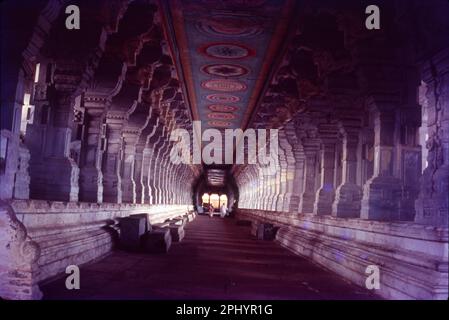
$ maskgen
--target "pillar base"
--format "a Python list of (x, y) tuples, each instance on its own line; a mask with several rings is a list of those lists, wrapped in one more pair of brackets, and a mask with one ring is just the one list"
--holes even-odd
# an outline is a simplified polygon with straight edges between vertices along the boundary
[(49, 158), (38, 164), (30, 164), (30, 174), (31, 178), (30, 193), (30, 197), (36, 199), (62, 201), (77, 202), (79, 194), (79, 168), (73, 159), (69, 158)]
[(0, 255), (3, 259), (0, 259), (0, 297), (4, 299), (17, 300), (37, 300), (42, 298), (42, 294), (37, 283), (39, 272), (37, 262), (40, 255), (40, 246), (27, 235), (27, 231), (23, 224), (18, 220), (14, 212), (10, 206), (0, 200), (0, 226), (2, 226), (2, 232), (0, 235), (0, 242), (5, 244), (0, 247)]
[(334, 199), (335, 193), (333, 189), (325, 190), (327, 189), (321, 188), (317, 191), (313, 209), (313, 213), (319, 215), (330, 215), (332, 212), (332, 204)]
[(115, 175), (104, 175), (103, 178), (103, 201), (109, 203), (122, 203), (122, 191), (120, 187), (121, 185), (121, 179)]
[(80, 201), (86, 202), (103, 203), (103, 177), (102, 173), (95, 168), (82, 168), (80, 174), (79, 182), (80, 188), (79, 197)]
[[(449, 190), (449, 166), (443, 166), (436, 170), (432, 177), (428, 169), (424, 172), (421, 191), (418, 198), (415, 203), (416, 214), (415, 221), (417, 223), (444, 227), (448, 227), (449, 223), (449, 200), (448, 196)], [(434, 183), (432, 188), (432, 183), (431, 179), (440, 183)]]
[(356, 218), (360, 216), (361, 202), (363, 193), (361, 187), (355, 184), (351, 183), (344, 183), (337, 188), (336, 192), (335, 199), (332, 205), (332, 215), (336, 217), (349, 218)]
[(312, 213), (314, 210), (315, 193), (304, 193), (301, 199), (300, 207), (299, 209), (300, 213)]
[(364, 187), (363, 196), (361, 203), (361, 218), (364, 219), (387, 221), (400, 220), (399, 212), (402, 190), (400, 180), (394, 177), (388, 176), (378, 176), (367, 181)]
[[(124, 180), (122, 180), (122, 202), (125, 203), (136, 203), (136, 185), (134, 181), (132, 180), (128, 180), (129, 178), (124, 178)], [(127, 183), (124, 183), (125, 179), (126, 179)]]

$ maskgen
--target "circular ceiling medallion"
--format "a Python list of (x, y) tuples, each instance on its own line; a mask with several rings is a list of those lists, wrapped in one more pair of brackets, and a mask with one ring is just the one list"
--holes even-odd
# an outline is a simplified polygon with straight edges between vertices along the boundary
[(201, 85), (203, 88), (216, 91), (227, 92), (234, 92), (243, 91), (247, 89), (247, 85), (242, 82), (236, 80), (220, 79), (214, 79), (210, 80), (202, 81)]
[(213, 127), (230, 127), (232, 125), (231, 122), (227, 121), (214, 120), (212, 121), (208, 121), (208, 124)]
[(202, 71), (207, 74), (216, 76), (229, 77), (237, 77), (245, 75), (249, 73), (249, 69), (245, 67), (240, 65), (230, 64), (213, 64), (209, 65), (206, 65), (201, 68)]
[(206, 99), (212, 102), (223, 103), (232, 103), (239, 102), (240, 100), (240, 98), (236, 96), (232, 95), (218, 93), (216, 94), (211, 94), (206, 96)]
[(210, 113), (206, 116), (210, 119), (221, 120), (232, 120), (236, 118), (236, 116), (235, 115), (231, 113), (213, 112), (211, 113)]
[(252, 7), (252, 8), (261, 6), (262, 5), (267, 1), (265, 0), (230, 0), (229, 3), (231, 5), (238, 7), (243, 7), (248, 8)]
[(226, 59), (240, 59), (255, 55), (255, 51), (247, 47), (242, 44), (228, 43), (211, 43), (213, 44), (208, 44), (202, 47), (200, 47), (199, 51), (204, 54), (208, 56), (213, 58)]
[(217, 14), (207, 18), (199, 20), (196, 24), (196, 26), (199, 31), (208, 35), (230, 37), (249, 37), (261, 34), (263, 30), (262, 24), (260, 21), (253, 17), (229, 14)]
[(215, 105), (210, 105), (208, 106), (209, 110), (217, 112), (233, 112), (237, 110), (238, 108), (235, 106), (228, 105), (224, 105), (214, 104)]
[[(221, 4), (227, 7), (236, 7), (243, 8), (241, 7), (250, 8), (258, 7), (264, 4), (268, 0), (227, 0)], [(203, 5), (205, 6), (209, 5), (214, 2), (210, 0), (202, 0)], [(216, 6), (217, 5), (213, 6), (216, 7)]]

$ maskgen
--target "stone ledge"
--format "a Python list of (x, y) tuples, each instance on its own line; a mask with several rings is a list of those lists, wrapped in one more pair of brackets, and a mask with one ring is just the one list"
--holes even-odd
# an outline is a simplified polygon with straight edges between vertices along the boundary
[[(429, 254), (429, 246), (437, 250), (436, 255), (445, 257), (446, 261), (448, 256), (448, 228), (435, 227), (406, 222), (383, 222), (352, 218), (340, 218), (329, 216), (319, 216), (312, 214), (296, 214), (284, 212), (265, 211), (246, 209), (239, 209), (239, 211), (248, 213), (265, 221), (271, 221), (274, 223), (281, 223), (292, 226), (320, 231), (324, 233), (332, 234), (358, 241), (366, 241), (382, 245), (387, 241), (390, 245), (411, 250), (418, 251)], [(427, 246), (422, 246), (425, 241)]]
[[(40, 253), (36, 261), (36, 265), (31, 277), (33, 286), (64, 272), (67, 266), (72, 264), (79, 265), (95, 260), (108, 254), (113, 248), (119, 218), (135, 214), (147, 213), (151, 223), (159, 223), (187, 212), (192, 209), (190, 205), (147, 205), (125, 204), (96, 204), (72, 202), (56, 202), (37, 200), (13, 200), (8, 203), (13, 210), (16, 218), (22, 223), (29, 238), (36, 243)], [(15, 298), (12, 291), (8, 298)]]
[(149, 212), (159, 212), (171, 207), (181, 206), (191, 208), (191, 205), (157, 205), (141, 204), (119, 203), (121, 204), (113, 203), (103, 203), (99, 204), (95, 203), (77, 202), (50, 201), (44, 200), (19, 200), (16, 199), (8, 201), (9, 205), (13, 208), (15, 212), (26, 213), (60, 213), (61, 211), (80, 212), (84, 212), (87, 210), (103, 210), (112, 211), (139, 209), (149, 210)]
[[(383, 297), (390, 299), (448, 299), (448, 270), (447, 249), (448, 243), (442, 240), (447, 237), (447, 230), (408, 223), (400, 223), (378, 222), (354, 219), (345, 219), (308, 215), (296, 215), (267, 211), (239, 209), (237, 214), (240, 219), (252, 220), (252, 233), (260, 222), (268, 222), (280, 227), (276, 239), (281, 245), (296, 253), (309, 259), (359, 285), (364, 286), (367, 275), (365, 273), (366, 267), (371, 264), (378, 265), (381, 270), (381, 288), (378, 293)], [(396, 230), (395, 235), (387, 234), (384, 230)], [(422, 234), (424, 239), (417, 238), (417, 234)], [(397, 230), (401, 226), (407, 230)]]

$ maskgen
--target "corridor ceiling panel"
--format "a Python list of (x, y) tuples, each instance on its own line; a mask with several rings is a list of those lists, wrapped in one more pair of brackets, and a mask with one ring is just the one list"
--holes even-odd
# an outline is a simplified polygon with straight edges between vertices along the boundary
[(244, 1), (240, 0), (220, 1), (206, 1), (192, 0), (182, 1), (172, 0), (165, 7), (167, 19), (171, 19), (173, 27), (172, 41), (178, 52), (178, 64), (181, 68), (194, 120), (201, 120), (203, 130), (209, 128), (245, 128), (254, 109), (278, 53), (286, 33), (294, 1), (262, 0)]

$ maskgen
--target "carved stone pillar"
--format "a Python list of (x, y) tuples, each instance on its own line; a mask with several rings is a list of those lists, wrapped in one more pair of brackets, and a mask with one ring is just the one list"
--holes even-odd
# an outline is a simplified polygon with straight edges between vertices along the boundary
[[(149, 203), (149, 198), (148, 194), (149, 190), (148, 182), (149, 174), (150, 158), (151, 156), (148, 148), (144, 148), (142, 154), (142, 161), (140, 179), (141, 188), (136, 187), (137, 201), (137, 202), (142, 201), (139, 203)], [(140, 199), (139, 196), (139, 188), (140, 190)], [(137, 185), (139, 184), (138, 182)]]
[(437, 54), (429, 61), (423, 64), (422, 73), (423, 79), (427, 85), (428, 111), (428, 130), (429, 138), (426, 144), (429, 152), (427, 159), (428, 166), (424, 171), (421, 180), (421, 188), (419, 197), (415, 204), (416, 210), (415, 222), (437, 226), (448, 226), (449, 204), (449, 96), (449, 50), (447, 49)]
[(419, 107), (415, 105), (411, 107), (401, 109), (398, 126), (399, 130), (396, 159), (395, 176), (400, 177), (402, 185), (402, 195), (399, 206), (399, 219), (406, 221), (413, 221), (415, 217), (415, 201), (418, 197), (420, 189), (420, 180), (422, 169), (422, 161), (421, 148), (418, 141), (418, 133), (421, 117), (421, 111)]
[[(73, 107), (70, 92), (59, 91), (53, 88), (49, 94), (49, 109), (51, 122), (47, 122), (48, 118), (39, 120), (27, 127), (27, 134), (25, 142), (30, 151), (31, 156), (30, 161), (30, 175), (31, 179), (30, 190), (30, 197), (37, 199), (57, 200), (62, 201), (78, 201), (79, 185), (78, 186), (79, 172), (79, 168), (75, 161), (70, 156), (70, 144), (72, 140), (72, 130), (70, 127), (73, 120)], [(67, 70), (59, 70), (61, 73), (57, 81), (62, 81), (65, 79), (64, 72), (70, 72)], [(67, 76), (67, 78), (72, 78), (72, 76)], [(60, 88), (57, 84), (55, 88)], [(74, 88), (70, 88), (71, 93)], [(49, 172), (48, 168), (53, 168)]]
[(163, 147), (167, 140), (167, 127), (163, 125), (162, 129), (157, 141), (154, 145), (154, 149), (152, 157), (152, 174), (150, 170), (151, 178), (151, 194), (152, 204), (160, 204), (160, 182), (159, 177), (161, 168), (160, 167), (160, 163), (161, 151)]
[(314, 208), (313, 212), (318, 215), (324, 215), (331, 214), (332, 210), (332, 204), (334, 200), (335, 193), (334, 180), (335, 159), (336, 137), (322, 137), (322, 144), (320, 152), (321, 162), (321, 181), (320, 188), (317, 190), (314, 204)]
[(341, 126), (341, 132), (343, 136), (342, 176), (342, 183), (336, 188), (335, 200), (332, 206), (332, 215), (340, 217), (359, 217), (361, 207), (362, 191), (361, 187), (357, 185), (358, 152), (359, 140), (359, 129), (345, 126)]
[(144, 193), (144, 187), (143, 183), (144, 177), (143, 179), (144, 173), (144, 156), (145, 158), (144, 150), (144, 146), (140, 145), (137, 145), (136, 148), (135, 158), (134, 171), (135, 191), (136, 199), (136, 203), (140, 203), (138, 204), (144, 203), (145, 196)]
[(20, 142), (19, 138), (9, 130), (1, 130), (0, 135), (1, 140), (0, 143), (1, 147), (0, 164), (0, 199), (13, 199), (11, 198), (25, 199), (29, 199), (29, 186), (30, 180), (28, 172), (28, 166), (30, 155), (27, 149)]
[(80, 201), (103, 203), (103, 174), (101, 170), (103, 156), (107, 143), (107, 131), (106, 124), (103, 123), (103, 112), (107, 102), (94, 94), (85, 94), (84, 98), (85, 114), (85, 135), (83, 138), (81, 152), (80, 177), (79, 181), (80, 187)]
[(30, 157), (30, 153), (26, 147), (22, 145), (19, 145), (19, 158), (18, 160), (19, 164), (15, 175), (14, 190), (14, 199), (29, 199), (30, 189), (29, 191), (30, 177), (28, 171)]
[(122, 128), (123, 118), (119, 117), (109, 117), (106, 119), (108, 136), (107, 143), (107, 148), (104, 154), (103, 170), (103, 198), (104, 202), (117, 203), (122, 203), (121, 175), (122, 169), (122, 161), (124, 157), (123, 146), (123, 141), (121, 132)]
[(134, 132), (123, 132), (124, 150), (124, 156), (122, 164), (123, 169), (121, 178), (122, 190), (122, 202), (127, 203), (136, 203), (136, 184), (134, 179), (135, 161), (136, 146), (137, 134)]
[(375, 140), (374, 143), (374, 175), (364, 184), (361, 212), (361, 218), (365, 219), (382, 220), (399, 220), (399, 205), (402, 191), (401, 182), (398, 178), (394, 176), (394, 162), (396, 149), (395, 148), (396, 116), (396, 112), (393, 105), (385, 103), (372, 101), (370, 107), (371, 114), (374, 119)]
[(294, 167), (293, 161), (291, 153), (291, 147), (288, 142), (286, 138), (285, 131), (281, 129), (279, 138), (280, 142), (279, 149), (280, 181), (280, 193), (283, 197), (278, 199), (276, 211), (288, 211), (290, 200), (292, 187), (293, 177), (292, 171)]
[(303, 192), (301, 196), (299, 211), (302, 213), (312, 213), (314, 209), (315, 196), (316, 190), (316, 179), (318, 160), (318, 152), (319, 147), (318, 143), (312, 143), (310, 145), (307, 141), (303, 141), (304, 152), (305, 156), (304, 185)]
[(292, 149), (294, 165), (292, 188), (290, 199), (289, 212), (298, 212), (302, 193), (304, 184), (304, 171), (305, 159), (303, 149), (301, 143), (296, 135), (293, 124), (286, 125), (286, 136), (290, 145), (292, 146)]

